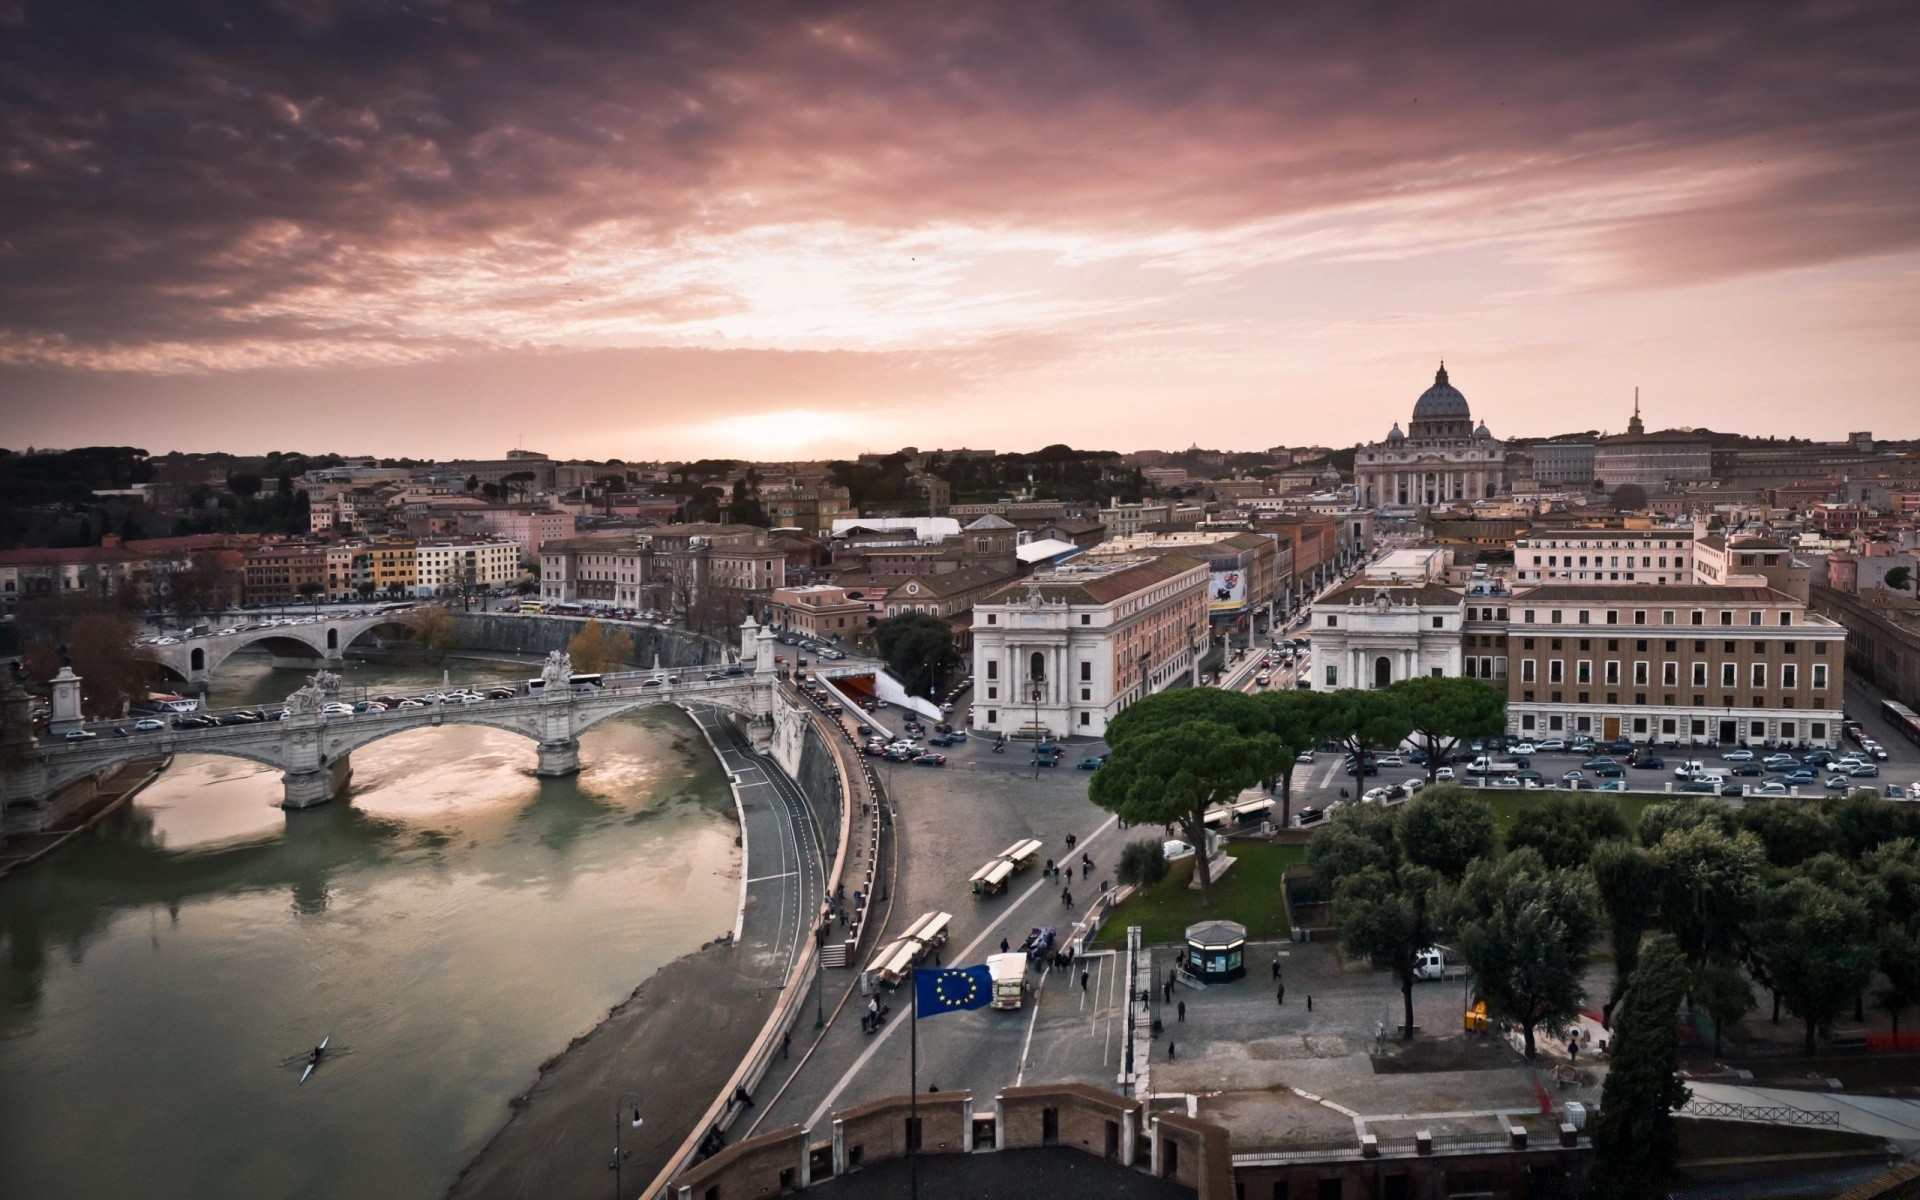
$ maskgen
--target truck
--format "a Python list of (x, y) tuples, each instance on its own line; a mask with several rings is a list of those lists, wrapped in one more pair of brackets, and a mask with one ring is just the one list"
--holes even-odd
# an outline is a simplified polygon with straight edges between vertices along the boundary
[(1520, 769), (1519, 764), (1511, 761), (1496, 761), (1485, 755), (1472, 760), (1465, 769), (1468, 775), (1485, 776), (1513, 775)]
[(1449, 963), (1447, 958), (1448, 948), (1437, 944), (1417, 953), (1413, 977), (1420, 981), (1435, 981), (1461, 979), (1467, 975), (1467, 967), (1461, 963)]
[(992, 983), (991, 1007), (995, 1009), (1016, 1010), (1022, 1007), (1026, 988), (1026, 955), (1018, 952), (988, 955), (987, 961)]

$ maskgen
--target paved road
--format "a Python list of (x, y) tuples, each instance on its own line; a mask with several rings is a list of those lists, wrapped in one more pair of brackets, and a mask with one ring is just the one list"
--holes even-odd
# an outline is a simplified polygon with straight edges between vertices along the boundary
[(695, 707), (691, 714), (719, 751), (721, 762), (738, 790), (750, 860), (745, 884), (741, 948), (765, 968), (763, 977), (770, 986), (783, 982), (804, 939), (809, 935), (824, 898), (824, 856), (816, 824), (797, 786), (767, 759), (753, 753), (738, 727), (713, 709)]
[[(994, 756), (987, 741), (973, 739), (950, 750), (945, 769), (887, 763), (882, 776), (898, 812), (895, 826), (901, 856), (898, 894), (875, 897), (893, 906), (879, 946), (930, 910), (953, 913), (950, 941), (942, 954), (943, 965), (974, 965), (998, 950), (1001, 937), (1017, 944), (1033, 925), (1068, 923), (1058, 884), (1042, 880), (1038, 865), (1016, 875), (1008, 891), (999, 897), (975, 898), (966, 881), (973, 871), (1018, 838), (1034, 837), (1046, 844), (1041, 857), (1065, 858), (1064, 835), (1071, 832), (1096, 866), (1092, 879), (1072, 883), (1078, 910), (1116, 863), (1122, 838), (1110, 816), (1084, 799), (1089, 772), (1056, 768), (1033, 773), (1031, 766)], [(879, 1034), (862, 1034), (859, 1018), (865, 1000), (850, 993), (854, 971), (830, 971), (821, 1003), (831, 1018), (815, 1046), (811, 1029), (794, 1041), (792, 1058), (760, 1085), (761, 1109), (748, 1124), (762, 1130), (800, 1123), (823, 1136), (831, 1109), (903, 1092), (909, 1087), (909, 992), (904, 988), (881, 997), (893, 1013)], [(1032, 1002), (1015, 1012), (981, 1009), (923, 1021), (919, 1039), (920, 1085), (948, 1091), (968, 1089), (983, 1097), (1019, 1081), (1027, 1058), (1040, 1056), (1031, 1030), (1057, 1020), (1051, 1002), (1044, 1017)], [(1088, 1029), (1096, 1027), (1092, 1007), (1113, 1007), (1112, 962), (1089, 962)], [(1075, 1014), (1056, 1016), (1063, 1025), (1081, 1029), (1077, 974), (1070, 989), (1062, 974), (1041, 985)], [(1085, 1043), (1075, 1055), (1091, 1071), (1104, 1071), (1092, 1034), (1085, 1031)], [(1118, 1047), (1117, 1031), (1099, 1044)], [(737, 1124), (734, 1139), (747, 1133)]]

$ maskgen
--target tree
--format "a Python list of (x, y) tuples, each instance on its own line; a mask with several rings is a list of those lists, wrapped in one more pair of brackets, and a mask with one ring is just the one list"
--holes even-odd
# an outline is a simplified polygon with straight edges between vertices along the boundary
[(1660, 912), (1663, 927), (1674, 936), (1692, 969), (1715, 957), (1733, 957), (1744, 924), (1752, 912), (1767, 870), (1763, 848), (1755, 835), (1743, 831), (1730, 835), (1711, 825), (1702, 824), (1668, 831), (1653, 849), (1662, 885)]
[(904, 613), (880, 621), (873, 629), (875, 642), (890, 671), (898, 678), (909, 693), (934, 697), (947, 673), (961, 661), (954, 647), (951, 628), (943, 619), (924, 613)]
[(311, 581), (301, 583), (297, 590), (304, 599), (315, 602), (317, 610), (317, 600), (325, 590), (322, 584)]
[(1721, 1053), (1722, 1034), (1725, 1027), (1736, 1024), (1754, 1008), (1755, 1000), (1751, 987), (1736, 963), (1725, 959), (1714, 959), (1693, 971), (1687, 992), (1699, 1008), (1704, 1010), (1713, 1023), (1713, 1052), (1716, 1057)]
[[(1120, 738), (1109, 728), (1110, 757), (1102, 769), (1092, 775), (1089, 798), (1129, 824), (1179, 824), (1194, 849), (1195, 869), (1204, 907), (1211, 904), (1211, 875), (1204, 817), (1208, 809), (1271, 776), (1284, 751), (1277, 737), (1268, 733), (1247, 734), (1216, 721), (1188, 720), (1162, 727), (1144, 726)], [(1210, 693), (1226, 697), (1232, 694), (1209, 688)]]
[(1688, 1101), (1690, 1094), (1679, 1078), (1676, 1010), (1688, 980), (1683, 955), (1671, 938), (1662, 936), (1650, 942), (1634, 972), (1609, 1047), (1609, 1070), (1593, 1125), (1595, 1164), (1592, 1182), (1597, 1196), (1612, 1200), (1635, 1200), (1664, 1193), (1678, 1158), (1678, 1141), (1670, 1114)]
[(1291, 827), (1291, 771), (1300, 754), (1318, 745), (1328, 735), (1323, 723), (1327, 717), (1326, 694), (1292, 689), (1259, 693), (1257, 699), (1268, 717), (1268, 727), (1281, 741), (1287, 752), (1287, 763), (1279, 773), (1276, 782), (1281, 801), (1281, 828)]
[(50, 638), (32, 641), (23, 659), (29, 678), (41, 683), (49, 682), (63, 665), (57, 647), (64, 646), (73, 670), (82, 680), (82, 713), (88, 717), (115, 718), (125, 715), (131, 702), (144, 701), (161, 673), (152, 649), (138, 644), (139, 628), (129, 617), (113, 611), (84, 611), (56, 618)]
[(1789, 1010), (1804, 1021), (1804, 1053), (1815, 1053), (1817, 1031), (1827, 1026), (1848, 1007), (1870, 979), (1874, 965), (1874, 944), (1871, 914), (1863, 901), (1804, 877), (1789, 877), (1761, 895), (1751, 933), (1756, 955), (1765, 963), (1771, 983)]
[(1470, 678), (1416, 676), (1392, 685), (1385, 691), (1403, 704), (1414, 746), (1425, 754), (1429, 785), (1436, 781), (1437, 771), (1449, 755), (1472, 739), (1501, 735), (1506, 730), (1506, 693), (1487, 683)]
[(1907, 591), (1913, 580), (1912, 570), (1907, 566), (1901, 565), (1890, 568), (1884, 578), (1884, 583), (1887, 588), (1897, 591)]
[(1609, 996), (1602, 1010), (1603, 1024), (1611, 1027), (1613, 1011), (1625, 993), (1638, 962), (1642, 937), (1657, 915), (1660, 890), (1659, 867), (1651, 852), (1625, 839), (1613, 839), (1597, 844), (1590, 857), (1589, 865), (1607, 924), (1614, 953), (1614, 976)]
[(431, 662), (439, 663), (460, 646), (460, 636), (456, 621), (451, 611), (443, 605), (426, 605), (409, 611), (406, 620), (411, 640), (422, 647)]
[(210, 550), (192, 553), (186, 569), (173, 574), (170, 585), (170, 596), (173, 610), (181, 616), (220, 611), (238, 601), (244, 578), (244, 556), (237, 550)]
[(263, 481), (260, 475), (247, 473), (236, 473), (228, 475), (227, 482), (229, 490), (243, 501), (253, 498), (262, 490)]
[(1328, 737), (1340, 743), (1349, 755), (1360, 758), (1377, 747), (1399, 747), (1412, 732), (1412, 724), (1405, 702), (1390, 690), (1344, 689), (1324, 694), (1325, 717), (1323, 727)]
[(1648, 498), (1646, 490), (1639, 485), (1630, 483), (1617, 486), (1611, 494), (1611, 504), (1615, 511), (1620, 512), (1640, 511), (1647, 508)]
[(1403, 996), (1405, 1019), (1402, 1038), (1410, 1040), (1414, 1035), (1413, 988), (1419, 953), (1434, 945), (1433, 895), (1438, 879), (1436, 872), (1401, 858), (1390, 871), (1372, 867), (1342, 880), (1333, 899), (1342, 943), (1351, 953), (1366, 956), (1373, 967), (1390, 971)]
[(1169, 868), (1161, 845), (1151, 841), (1135, 841), (1124, 846), (1120, 854), (1116, 877), (1120, 883), (1137, 887), (1147, 887), (1164, 880)]
[(1586, 866), (1596, 846), (1610, 839), (1626, 839), (1630, 831), (1613, 798), (1596, 794), (1569, 793), (1545, 796), (1516, 813), (1506, 835), (1507, 848), (1533, 847), (1550, 868), (1568, 869)]
[(1816, 855), (1836, 851), (1839, 846), (1838, 833), (1830, 817), (1821, 809), (1796, 800), (1775, 799), (1763, 801), (1748, 801), (1738, 815), (1739, 825), (1759, 838), (1764, 847), (1768, 861), (1778, 868), (1794, 867)]
[(1689, 797), (1684, 799), (1653, 804), (1643, 810), (1635, 831), (1642, 844), (1649, 847), (1656, 845), (1671, 831), (1707, 826), (1729, 835), (1736, 830), (1738, 823), (1733, 811), (1723, 804), (1712, 800), (1702, 801)]
[(632, 658), (633, 643), (629, 633), (620, 629), (610, 630), (590, 618), (569, 642), (568, 654), (575, 671), (587, 674), (597, 674), (616, 669)]
[(1499, 842), (1491, 809), (1474, 789), (1453, 785), (1439, 785), (1421, 792), (1416, 799), (1399, 810), (1398, 834), (1408, 861), (1434, 871), (1440, 877), (1456, 883), (1463, 878), (1474, 861), (1491, 855)]
[(1898, 1036), (1900, 1017), (1904, 1011), (1920, 1003), (1920, 934), (1910, 925), (1890, 925), (1883, 928), (1876, 944), (1877, 964), (1886, 981), (1874, 996), (1875, 1006), (1889, 1015), (1892, 1033)]
[(1536, 852), (1524, 848), (1499, 860), (1478, 860), (1452, 897), (1449, 915), (1461, 954), (1473, 971), (1477, 989), (1492, 1013), (1520, 1024), (1528, 1060), (1534, 1058), (1536, 1029), (1556, 1029), (1577, 1015), (1583, 995), (1582, 979), (1589, 949), (1598, 931), (1597, 903), (1591, 877), (1582, 871), (1550, 870)]

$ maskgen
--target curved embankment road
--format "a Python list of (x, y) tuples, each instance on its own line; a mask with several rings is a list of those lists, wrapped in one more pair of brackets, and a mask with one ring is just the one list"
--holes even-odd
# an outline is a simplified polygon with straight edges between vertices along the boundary
[[(825, 845), (809, 799), (769, 758), (753, 753), (732, 723), (709, 709), (691, 712), (729, 777), (741, 823), (743, 892), (731, 939), (722, 928), (715, 942), (660, 969), (594, 1029), (544, 1065), (534, 1086), (511, 1102), (514, 1112), (465, 1168), (449, 1191), (454, 1200), (546, 1200), (555, 1195), (595, 1195), (612, 1184), (609, 1168), (618, 1120), (623, 1194), (632, 1195), (679, 1160), (705, 1130), (749, 1060), (777, 1039), (792, 1015), (790, 981), (810, 978), (814, 953), (811, 932), (830, 880), (832, 845)], [(632, 1130), (629, 1110), (615, 1111), (627, 1095), (639, 1098), (644, 1125)], [(839, 806), (841, 796), (815, 798)]]

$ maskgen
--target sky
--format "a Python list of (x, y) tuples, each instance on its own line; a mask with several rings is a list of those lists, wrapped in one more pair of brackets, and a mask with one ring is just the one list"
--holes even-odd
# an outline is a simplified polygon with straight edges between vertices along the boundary
[(1406, 416), (1439, 363), (1499, 437), (1624, 428), (1638, 387), (1648, 427), (1706, 427), (1775, 435), (1920, 437), (1920, 12), (1908, 2), (1323, 3), (797, 3), (544, 0), (0, 0), (0, 444), (492, 457), (518, 446), (576, 458), (817, 457), (915, 447), (1252, 448), (1373, 441)]

